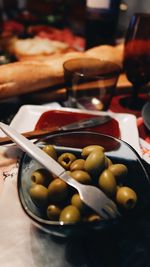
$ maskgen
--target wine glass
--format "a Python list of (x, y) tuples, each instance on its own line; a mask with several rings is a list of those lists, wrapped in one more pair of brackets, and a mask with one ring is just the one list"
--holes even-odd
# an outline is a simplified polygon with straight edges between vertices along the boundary
[(132, 17), (128, 28), (125, 41), (123, 65), (125, 73), (128, 79), (133, 85), (131, 97), (121, 98), (121, 104), (125, 107), (135, 110), (141, 110), (144, 103), (144, 98), (139, 98), (139, 92), (150, 80), (150, 14), (142, 13), (135, 13)]

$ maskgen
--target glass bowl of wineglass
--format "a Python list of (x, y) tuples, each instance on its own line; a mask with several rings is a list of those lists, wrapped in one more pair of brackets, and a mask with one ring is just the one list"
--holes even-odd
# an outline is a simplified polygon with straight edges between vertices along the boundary
[(139, 92), (149, 83), (150, 79), (150, 14), (146, 13), (135, 13), (132, 17), (130, 21), (125, 40), (124, 52), (123, 67), (128, 80), (133, 84), (131, 96), (120, 99), (122, 106), (135, 110), (141, 110), (145, 102), (145, 98), (139, 97)]

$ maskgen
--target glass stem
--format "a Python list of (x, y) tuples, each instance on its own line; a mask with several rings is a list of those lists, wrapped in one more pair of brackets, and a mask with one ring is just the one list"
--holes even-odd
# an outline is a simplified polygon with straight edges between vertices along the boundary
[(139, 92), (141, 87), (139, 86), (135, 86), (134, 85), (133, 90), (131, 98), (131, 107), (129, 108), (137, 110), (141, 110), (145, 102), (143, 98), (141, 97), (139, 97)]
[(140, 87), (136, 85), (134, 85), (132, 91), (133, 89), (132, 94), (132, 99), (135, 100), (138, 98), (139, 91)]

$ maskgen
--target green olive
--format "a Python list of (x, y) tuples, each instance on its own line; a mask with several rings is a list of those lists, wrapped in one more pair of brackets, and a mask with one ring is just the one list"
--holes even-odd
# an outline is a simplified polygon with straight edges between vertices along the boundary
[(50, 145), (46, 145), (43, 147), (43, 151), (53, 158), (53, 159), (57, 160), (57, 153), (54, 147), (55, 146)]
[(82, 150), (81, 156), (86, 157), (92, 152), (96, 149), (100, 149), (103, 153), (104, 151), (104, 147), (97, 145), (91, 145), (84, 147)]
[(79, 210), (80, 211), (84, 211), (86, 209), (86, 205), (84, 203), (81, 199), (78, 193), (77, 193), (73, 195), (71, 199), (71, 203), (72, 205), (77, 207)]
[(112, 196), (116, 193), (117, 187), (116, 181), (114, 176), (112, 172), (108, 169), (107, 169), (103, 171), (100, 176), (98, 182), (99, 186), (107, 195)]
[(107, 157), (105, 155), (105, 168), (109, 168), (109, 166), (111, 166), (113, 164), (111, 160)]
[(84, 170), (84, 168), (85, 160), (83, 159), (77, 159), (71, 163), (70, 168), (71, 171), (78, 170)]
[(125, 187), (121, 187), (117, 190), (116, 197), (116, 202), (121, 206), (128, 210), (134, 208), (137, 202), (137, 196), (134, 190), (129, 187), (123, 186)]
[(64, 201), (68, 194), (68, 186), (64, 181), (59, 178), (54, 179), (49, 185), (48, 188), (48, 193), (49, 201), (53, 203), (57, 203), (63, 201)]
[(47, 204), (48, 198), (48, 189), (42, 185), (38, 184), (36, 184), (30, 188), (29, 193), (33, 202), (39, 207), (45, 206)]
[(76, 170), (70, 173), (70, 174), (74, 179), (83, 184), (90, 184), (91, 182), (91, 177), (88, 172), (81, 170)]
[(126, 177), (128, 172), (128, 171), (127, 167), (123, 164), (111, 164), (113, 165), (109, 166), (109, 170), (113, 173), (116, 179), (120, 179)]
[(78, 208), (72, 205), (68, 205), (70, 206), (66, 206), (62, 211), (60, 215), (59, 221), (66, 223), (75, 223), (80, 222), (81, 218), (81, 215), (78, 209), (76, 209)]
[(58, 221), (59, 219), (59, 215), (60, 217), (61, 210), (58, 206), (54, 205), (52, 205), (52, 204), (48, 206), (47, 209), (47, 217), (51, 220)]
[(62, 154), (58, 157), (58, 162), (67, 170), (69, 170), (71, 163), (76, 160), (76, 156), (72, 153), (67, 152)]
[(47, 170), (42, 168), (43, 169), (39, 169), (33, 172), (31, 176), (31, 181), (34, 183), (43, 185), (47, 187), (50, 182), (53, 178), (52, 174)]
[(87, 216), (86, 221), (90, 222), (94, 222), (103, 220), (103, 219), (100, 215), (96, 214), (91, 214)]
[(96, 149), (92, 151), (86, 159), (85, 162), (85, 170), (91, 174), (94, 175), (99, 175), (102, 170), (104, 169), (105, 165), (105, 156), (104, 152), (100, 149)]

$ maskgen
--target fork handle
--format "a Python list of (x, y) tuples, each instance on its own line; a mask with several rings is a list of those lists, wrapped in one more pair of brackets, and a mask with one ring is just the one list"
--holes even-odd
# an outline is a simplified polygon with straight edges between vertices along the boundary
[(64, 172), (60, 175), (59, 176), (60, 178), (68, 184), (73, 187), (79, 191), (80, 191), (80, 189), (82, 185), (82, 184), (77, 181), (73, 178), (65, 171), (66, 172)]
[[(22, 135), (31, 140), (32, 139), (37, 138), (44, 137), (49, 134), (52, 133), (54, 133), (60, 130), (62, 130), (58, 127), (51, 127), (51, 128), (35, 130), (27, 132), (22, 133)], [(10, 138), (11, 137), (5, 136), (7, 137), (0, 137), (0, 145), (2, 145), (9, 144), (13, 142)]]

